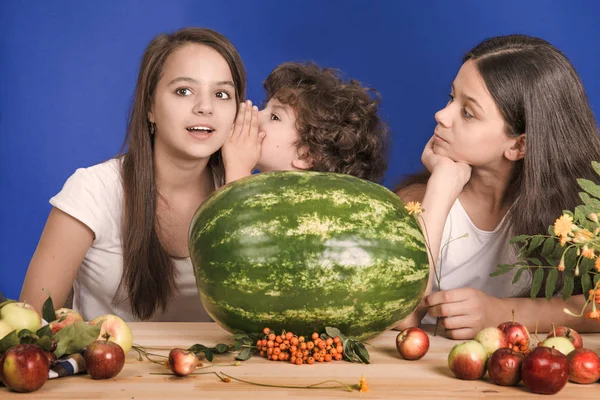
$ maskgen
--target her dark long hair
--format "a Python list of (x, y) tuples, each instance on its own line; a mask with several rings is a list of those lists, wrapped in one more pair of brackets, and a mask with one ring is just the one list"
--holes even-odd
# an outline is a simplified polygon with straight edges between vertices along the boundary
[[(544, 40), (524, 35), (507, 35), (488, 39), (482, 42), (464, 56), (463, 61), (473, 60), (504, 119), (507, 134), (514, 137), (526, 133), (526, 156), (514, 164), (513, 171), (504, 200), (512, 206), (507, 217), (512, 234), (546, 234), (548, 228), (565, 209), (572, 209), (581, 202), (576, 178), (586, 178), (598, 183), (598, 178), (591, 165), (592, 160), (600, 160), (600, 139), (598, 127), (581, 81), (570, 61), (556, 48)], [(405, 179), (395, 190), (401, 189), (415, 183), (426, 183), (430, 174), (419, 173)]]
[[(130, 304), (134, 316), (144, 320), (148, 319), (159, 309), (165, 310), (169, 300), (176, 291), (175, 282), (176, 275), (173, 260), (160, 242), (157, 215), (157, 192), (153, 159), (153, 143), (148, 116), (152, 106), (157, 85), (162, 75), (163, 66), (168, 57), (177, 49), (188, 43), (193, 43), (208, 46), (220, 53), (229, 65), (235, 86), (237, 105), (245, 98), (246, 75), (242, 60), (232, 43), (220, 33), (204, 28), (186, 28), (171, 34), (160, 34), (152, 40), (145, 51), (141, 64), (129, 119), (127, 133), (120, 155), (122, 160), (123, 207), (122, 228), (123, 272), (115, 302), (127, 300)], [(220, 151), (212, 155), (209, 165), (218, 175), (223, 176)]]

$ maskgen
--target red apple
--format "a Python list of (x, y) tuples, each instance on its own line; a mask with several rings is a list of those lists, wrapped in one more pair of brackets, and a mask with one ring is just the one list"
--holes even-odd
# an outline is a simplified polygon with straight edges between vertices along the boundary
[(448, 357), (448, 366), (458, 379), (473, 380), (479, 379), (484, 376), (486, 371), (487, 353), (483, 346), (478, 342), (474, 340), (470, 340), (456, 345), (451, 350)]
[(474, 339), (482, 344), (488, 355), (488, 357), (492, 355), (497, 349), (502, 348), (508, 347), (508, 342), (506, 336), (503, 331), (496, 327), (488, 327), (483, 329), (478, 332)]
[(570, 375), (569, 380), (576, 383), (585, 384), (594, 383), (600, 379), (600, 358), (594, 351), (583, 348), (578, 348), (570, 353), (567, 357), (569, 361), (570, 371)]
[(427, 333), (418, 327), (411, 327), (401, 331), (396, 338), (396, 347), (399, 353), (404, 359), (411, 360), (417, 360), (423, 357), (428, 351), (430, 343)]
[(67, 326), (72, 324), (77, 321), (83, 321), (83, 317), (77, 312), (71, 309), (65, 308), (61, 308), (55, 311), (56, 319), (49, 323), (52, 333), (55, 334), (63, 328)]
[(528, 330), (525, 326), (520, 323), (514, 321), (514, 311), (513, 313), (513, 320), (501, 323), (498, 327), (505, 335), (509, 345), (516, 346), (520, 348), (524, 348), (528, 349), (530, 342), (530, 335)]
[(98, 340), (102, 340), (106, 334), (110, 335), (109, 341), (115, 342), (121, 346), (125, 354), (127, 354), (131, 348), (133, 343), (133, 338), (131, 330), (124, 320), (115, 315), (107, 314), (96, 318), (88, 323), (91, 325), (95, 325), (102, 321), (103, 321), (98, 339)]
[(109, 379), (114, 377), (119, 374), (123, 367), (125, 362), (125, 354), (121, 346), (113, 342), (106, 340), (98, 340), (87, 346), (84, 356), (87, 372), (93, 379)]
[(556, 337), (565, 337), (570, 340), (576, 349), (583, 347), (583, 341), (581, 335), (576, 331), (568, 327), (562, 326), (557, 327), (549, 333), (548, 332), (547, 338), (558, 336)]
[(517, 352), (509, 348), (499, 348), (490, 357), (487, 364), (488, 374), (492, 382), (501, 386), (515, 386), (521, 381), (521, 367), (525, 357), (522, 352)]
[(569, 378), (570, 373), (569, 362), (566, 356), (556, 349), (542, 346), (538, 346), (527, 356), (523, 362), (521, 372), (523, 383), (531, 392), (541, 394), (554, 394), (561, 390), (566, 384)]
[(180, 376), (185, 376), (190, 374), (195, 371), (198, 364), (198, 359), (195, 353), (178, 348), (173, 348), (169, 354), (168, 361), (168, 365), (171, 370), (175, 375)]
[(48, 359), (43, 349), (36, 345), (32, 344), (25, 344), (12, 347), (6, 351), (0, 360), (0, 370), (2, 370), (2, 380), (7, 387), (16, 392), (32, 392), (42, 387), (48, 379), (49, 367)]

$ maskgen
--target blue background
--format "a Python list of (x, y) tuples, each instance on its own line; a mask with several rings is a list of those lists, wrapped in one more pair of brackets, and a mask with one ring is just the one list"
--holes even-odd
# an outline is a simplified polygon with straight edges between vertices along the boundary
[(252, 1), (30, 1), (4, 0), (0, 5), (0, 290), (13, 299), (18, 297), (28, 264), (37, 244), (50, 208), (48, 199), (60, 190), (65, 180), (79, 167), (90, 166), (114, 156), (122, 144), (130, 104), (142, 52), (154, 35), (188, 26), (210, 27), (226, 35), (240, 51), (248, 72), (248, 97), (256, 102), (263, 100), (262, 81), (275, 66), (282, 62), (296, 60), (312, 60), (322, 65), (340, 68), (348, 75), (377, 88), (383, 97), (382, 115), (393, 131), (393, 145), (385, 185), (391, 188), (403, 174), (420, 170), (420, 153), (435, 125), (433, 114), (446, 103), (449, 86), (457, 71), (463, 54), (486, 37), (512, 33), (524, 33), (545, 38), (565, 52), (580, 73), (596, 115), (600, 115), (600, 5), (594, 1), (393, 1), (326, 1), (322, 0)]

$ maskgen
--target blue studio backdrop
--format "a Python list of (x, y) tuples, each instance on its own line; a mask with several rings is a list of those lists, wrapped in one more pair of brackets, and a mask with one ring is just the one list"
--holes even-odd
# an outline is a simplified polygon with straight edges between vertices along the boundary
[(392, 130), (393, 140), (385, 186), (392, 187), (402, 175), (420, 170), (420, 154), (435, 125), (434, 113), (446, 103), (450, 84), (459, 68), (462, 55), (484, 38), (511, 33), (524, 33), (545, 38), (565, 52), (581, 75), (596, 116), (600, 116), (600, 23), (600, 4), (595, 1), (479, 1), (475, 0), (437, 1), (315, 0), (205, 1), (29, 1), (5, 0), (0, 3), (0, 256), (0, 290), (13, 299), (18, 297), (29, 261), (34, 252), (50, 209), (49, 198), (58, 192), (67, 178), (78, 168), (93, 165), (114, 156), (120, 149), (142, 52), (153, 36), (188, 26), (210, 27), (226, 35), (241, 53), (248, 72), (248, 97), (255, 102), (263, 101), (262, 81), (275, 66), (284, 61), (312, 60), (322, 65), (339, 68), (348, 75), (378, 89), (382, 96), (382, 115)]

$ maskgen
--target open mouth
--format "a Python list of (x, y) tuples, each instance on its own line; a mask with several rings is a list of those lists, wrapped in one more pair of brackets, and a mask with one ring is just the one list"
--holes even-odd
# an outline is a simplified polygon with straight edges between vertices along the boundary
[(207, 126), (197, 125), (199, 126), (194, 126), (186, 128), (189, 132), (198, 133), (212, 133), (214, 132), (214, 128)]

